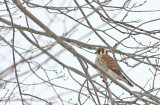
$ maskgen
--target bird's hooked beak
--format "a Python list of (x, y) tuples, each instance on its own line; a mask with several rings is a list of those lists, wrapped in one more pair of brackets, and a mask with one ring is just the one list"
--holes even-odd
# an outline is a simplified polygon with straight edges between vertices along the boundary
[(94, 53), (97, 54), (97, 51)]

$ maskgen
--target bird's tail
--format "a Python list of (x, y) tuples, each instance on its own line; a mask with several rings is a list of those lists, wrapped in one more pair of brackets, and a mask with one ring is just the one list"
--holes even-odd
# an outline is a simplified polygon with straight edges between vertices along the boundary
[(122, 81), (123, 81), (129, 85), (129, 86), (133, 87), (134, 85), (128, 80), (123, 76)]

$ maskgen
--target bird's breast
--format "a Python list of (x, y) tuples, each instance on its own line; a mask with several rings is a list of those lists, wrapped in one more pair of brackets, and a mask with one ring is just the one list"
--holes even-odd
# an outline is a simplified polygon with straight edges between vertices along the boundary
[(105, 65), (105, 61), (102, 61), (104, 60), (99, 57), (97, 57), (95, 61), (95, 64), (99, 67), (105, 70), (108, 68), (106, 64)]

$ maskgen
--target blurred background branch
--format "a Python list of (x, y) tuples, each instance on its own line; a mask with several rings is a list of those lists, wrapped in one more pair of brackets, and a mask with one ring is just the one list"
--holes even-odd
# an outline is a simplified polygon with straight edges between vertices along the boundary
[[(60, 0), (56, 1), (50, 0), (39, 0), (38, 2), (33, 0), (15, 0), (9, 1), (5, 0), (0, 2), (1, 9), (0, 20), (0, 57), (1, 61), (0, 72), (0, 87), (2, 91), (0, 101), (2, 105), (16, 104), (17, 105), (25, 104), (34, 105), (44, 104), (49, 105), (59, 104), (68, 105), (86, 105), (90, 104), (95, 105), (100, 105), (104, 104), (113, 105), (140, 105), (144, 104), (148, 105), (152, 104), (156, 105), (160, 105), (160, 92), (159, 82), (160, 66), (159, 62), (160, 52), (160, 33), (159, 24), (160, 20), (159, 15), (160, 10), (156, 8), (158, 3), (154, 1), (142, 1), (126, 0), (122, 1), (112, 0)], [(109, 53), (117, 62), (125, 74), (135, 85), (133, 88), (127, 87), (120, 82), (113, 79), (103, 70), (95, 65), (94, 62), (96, 56), (94, 51), (100, 47), (106, 47)], [(102, 78), (99, 78), (100, 74), (97, 74), (96, 69), (100, 70), (106, 74), (110, 80), (107, 80), (107, 84), (102, 83)], [(13, 49), (15, 53), (11, 53)], [(15, 58), (13, 63), (13, 57)]]

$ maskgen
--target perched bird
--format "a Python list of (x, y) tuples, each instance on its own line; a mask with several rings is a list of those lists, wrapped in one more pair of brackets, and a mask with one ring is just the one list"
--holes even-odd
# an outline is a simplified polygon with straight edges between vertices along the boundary
[[(119, 66), (118, 66), (116, 62), (112, 57), (108, 55), (106, 48), (98, 48), (95, 53), (97, 54), (97, 56), (95, 62), (96, 65), (106, 71), (112, 78), (121, 80), (128, 84), (129, 86), (133, 87), (133, 84), (129, 81), (128, 81), (124, 75), (122, 73)], [(107, 79), (106, 75), (99, 71), (97, 72), (101, 73), (104, 77), (106, 79)]]

